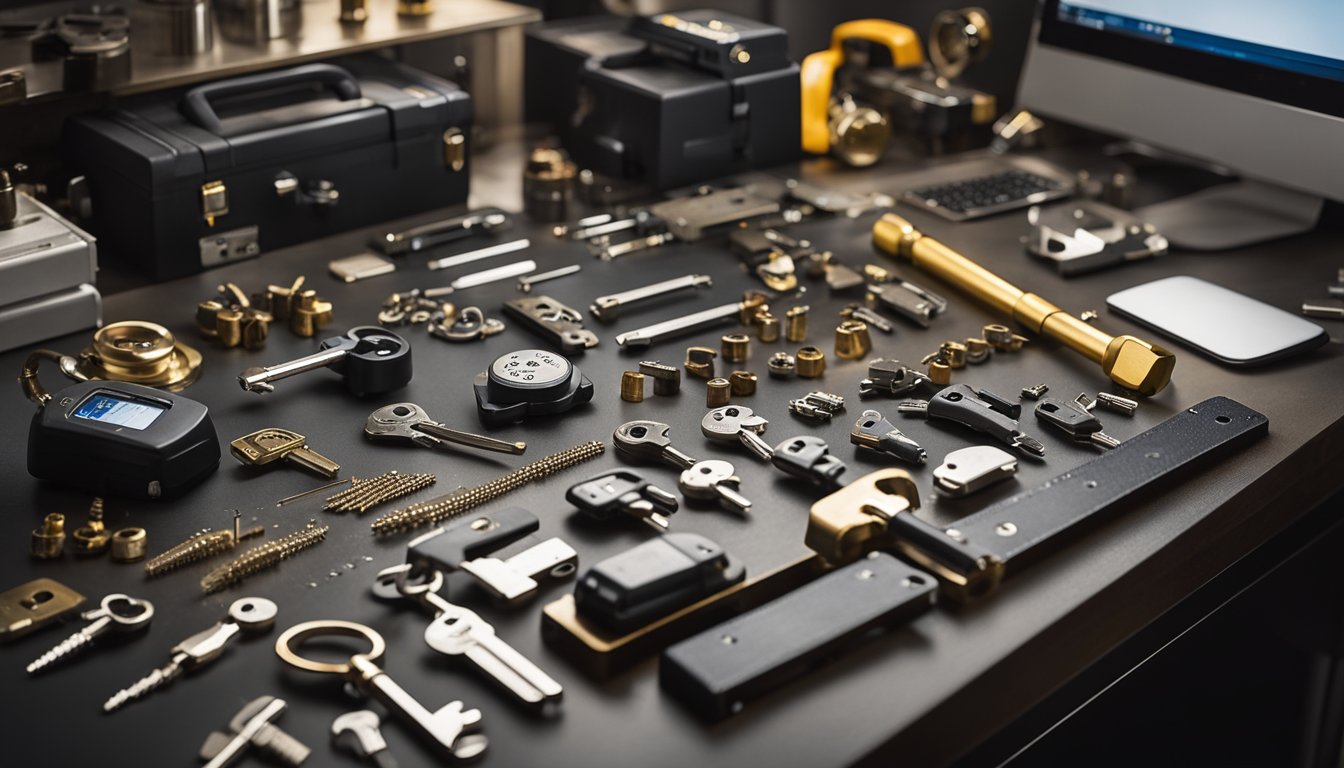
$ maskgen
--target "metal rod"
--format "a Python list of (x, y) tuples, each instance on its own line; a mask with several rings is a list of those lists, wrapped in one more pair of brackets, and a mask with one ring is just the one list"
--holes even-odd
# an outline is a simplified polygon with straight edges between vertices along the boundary
[(430, 270), (439, 270), (458, 266), (476, 261), (525, 249), (530, 247), (530, 240), (526, 238), (498, 244), (456, 255), (427, 261), (427, 265)]

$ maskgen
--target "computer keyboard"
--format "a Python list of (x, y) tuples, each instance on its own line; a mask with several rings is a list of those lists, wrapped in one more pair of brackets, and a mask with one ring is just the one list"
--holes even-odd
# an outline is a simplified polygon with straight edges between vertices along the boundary
[(973, 219), (1069, 196), (1072, 192), (1071, 186), (1049, 177), (1022, 170), (1008, 170), (991, 174), (927, 186), (907, 191), (901, 199), (908, 204), (928, 210), (955, 221)]

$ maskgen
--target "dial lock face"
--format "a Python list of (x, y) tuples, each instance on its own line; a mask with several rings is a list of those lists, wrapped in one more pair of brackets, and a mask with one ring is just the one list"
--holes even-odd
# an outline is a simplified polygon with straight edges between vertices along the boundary
[(507, 387), (533, 390), (542, 389), (567, 382), (573, 370), (572, 365), (567, 359), (560, 355), (541, 350), (522, 350), (501, 356), (492, 363), (490, 370), (490, 376), (493, 382)]

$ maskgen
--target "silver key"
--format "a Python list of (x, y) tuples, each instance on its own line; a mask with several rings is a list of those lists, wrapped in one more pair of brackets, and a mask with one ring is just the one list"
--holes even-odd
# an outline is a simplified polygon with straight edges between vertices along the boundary
[(173, 648), (170, 661), (130, 686), (119, 691), (103, 704), (104, 712), (112, 712), (124, 705), (174, 681), (184, 670), (204, 666), (221, 655), (231, 639), (241, 631), (262, 632), (273, 626), (278, 610), (275, 603), (265, 598), (247, 597), (235, 601), (229, 608), (228, 619), (187, 638)]
[(739, 442), (763, 460), (769, 461), (773, 455), (773, 448), (759, 436), (767, 430), (768, 422), (763, 418), (755, 415), (751, 409), (743, 406), (730, 405), (711, 410), (703, 417), (701, 427), (705, 437), (722, 442)]
[(71, 656), (87, 647), (95, 639), (108, 631), (127, 632), (146, 629), (154, 615), (153, 605), (148, 601), (129, 597), (124, 594), (110, 594), (102, 600), (99, 608), (83, 612), (80, 618), (92, 622), (27, 665), (27, 673), (33, 674)]
[(400, 403), (379, 408), (368, 417), (364, 431), (367, 438), (374, 441), (409, 442), (431, 449), (439, 449), (449, 442), (480, 449), (517, 455), (525, 453), (526, 442), (511, 442), (453, 429), (432, 420), (424, 409), (413, 403)]
[(386, 569), (378, 574), (379, 583), (395, 583), (399, 596), (416, 600), (436, 616), (424, 633), (425, 641), (434, 650), (447, 655), (462, 655), (523, 702), (538, 707), (548, 714), (557, 710), (563, 691), (562, 686), (525, 657), (495, 635), (494, 628), (473, 612), (449, 602), (437, 593), (445, 583), (443, 572), (435, 570), (428, 571), (417, 583), (397, 576), (406, 568), (405, 564)]
[(552, 270), (520, 277), (516, 283), (516, 290), (529, 294), (535, 285), (577, 273), (582, 269), (581, 265), (574, 264)]
[(493, 627), (472, 611), (448, 602), (432, 592), (426, 599), (434, 605), (438, 615), (425, 631), (424, 640), (434, 650), (447, 655), (463, 656), (522, 701), (540, 707), (549, 714), (558, 708), (563, 691), (562, 686), (519, 652), (497, 636)]
[(638, 420), (624, 423), (613, 432), (613, 441), (617, 451), (629, 457), (639, 460), (661, 460), (671, 464), (679, 469), (687, 469), (696, 463), (695, 459), (671, 445), (669, 434), (670, 425), (653, 421)]
[(679, 488), (687, 498), (718, 502), (729, 511), (746, 514), (752, 507), (752, 502), (736, 490), (740, 482), (731, 463), (721, 460), (703, 460), (682, 472), (678, 481)]
[(624, 311), (639, 303), (688, 289), (700, 289), (712, 287), (712, 277), (696, 273), (683, 276), (659, 282), (617, 293), (598, 297), (591, 303), (588, 311), (601, 322), (612, 322)]
[(374, 764), (378, 768), (395, 768), (395, 762), (380, 731), (381, 719), (375, 712), (368, 710), (360, 710), (339, 715), (332, 723), (331, 732), (335, 744)]

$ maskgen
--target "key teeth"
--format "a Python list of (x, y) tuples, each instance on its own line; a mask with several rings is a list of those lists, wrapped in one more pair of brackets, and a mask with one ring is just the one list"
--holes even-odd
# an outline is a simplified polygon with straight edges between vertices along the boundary
[(119, 691), (106, 701), (103, 706), (104, 712), (113, 712), (128, 703), (140, 698), (156, 689), (172, 679), (172, 675), (160, 669), (156, 669), (132, 685)]
[(91, 642), (91, 637), (81, 632), (77, 632), (48, 651), (27, 666), (27, 673), (33, 674), (56, 663), (56, 662), (73, 654)]

